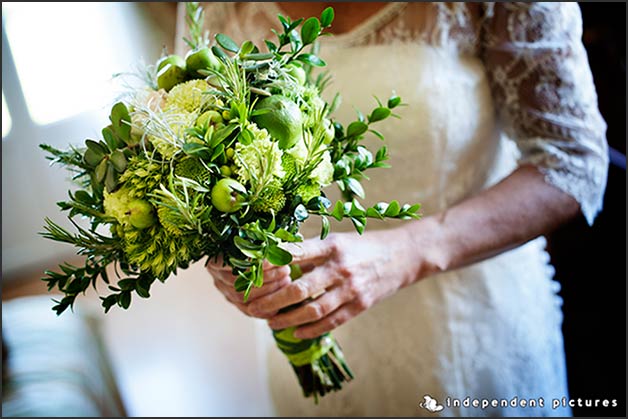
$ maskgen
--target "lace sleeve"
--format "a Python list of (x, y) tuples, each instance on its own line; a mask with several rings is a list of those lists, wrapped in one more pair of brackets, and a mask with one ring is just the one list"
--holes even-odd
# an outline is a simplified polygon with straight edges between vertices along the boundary
[(494, 99), (506, 132), (516, 142), (521, 153), (520, 164), (534, 164), (544, 174), (546, 181), (574, 197), (579, 203), (586, 220), (590, 225), (601, 208), (607, 178), (608, 158), (606, 138), (606, 125), (598, 110), (596, 93), (585, 50), (581, 41), (582, 23), (579, 6), (575, 3), (500, 3), (488, 8), (484, 22), (482, 53), (492, 87)]

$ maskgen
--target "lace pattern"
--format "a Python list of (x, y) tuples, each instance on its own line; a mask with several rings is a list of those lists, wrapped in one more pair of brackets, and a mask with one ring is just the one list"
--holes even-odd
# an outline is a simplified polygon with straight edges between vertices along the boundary
[(579, 7), (574, 3), (552, 3), (522, 4), (497, 5), (484, 23), (483, 56), (492, 85), (494, 99), (502, 117), (506, 131), (516, 142), (521, 152), (520, 164), (534, 164), (545, 176), (546, 181), (574, 197), (580, 203), (582, 212), (590, 224), (601, 207), (606, 183), (608, 160), (607, 144), (605, 138), (606, 125), (597, 109), (597, 98), (584, 48), (580, 40), (582, 24)]

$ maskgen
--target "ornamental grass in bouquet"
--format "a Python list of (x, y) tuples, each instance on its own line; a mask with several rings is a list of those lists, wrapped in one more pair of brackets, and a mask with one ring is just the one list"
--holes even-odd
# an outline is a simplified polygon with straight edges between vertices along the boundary
[[(202, 29), (203, 11), (197, 3), (187, 3), (187, 20), (190, 37), (185, 39), (190, 49), (185, 58), (166, 54), (155, 65), (146, 67), (145, 86), (133, 89), (111, 109), (110, 124), (102, 129), (102, 139), (86, 139), (83, 146), (61, 150), (42, 144), (50, 160), (69, 169), (79, 188), (69, 192), (69, 200), (57, 203), (76, 228), (72, 233), (47, 218), (43, 237), (74, 245), (85, 258), (83, 266), (61, 264), (59, 272), (47, 271), (45, 279), (50, 290), (56, 288), (65, 295), (52, 308), (59, 314), (72, 307), (77, 296), (92, 286), (104, 285), (109, 293), (100, 297), (106, 313), (113, 305), (128, 309), (133, 296), (149, 299), (151, 286), (203, 258), (222, 258), (237, 278), (235, 285), (245, 302), (252, 288), (263, 286), (263, 261), (276, 265), (288, 265), (293, 258), (284, 245), (301, 241), (300, 224), (311, 215), (321, 217), (321, 240), (330, 232), (330, 218), (351, 220), (358, 233), (363, 233), (368, 218), (418, 218), (419, 205), (401, 205), (396, 201), (378, 204), (366, 209), (357, 200), (365, 196), (360, 181), (366, 178), (365, 171), (386, 166), (387, 152), (385, 145), (374, 153), (360, 143), (368, 132), (384, 139), (371, 125), (394, 116), (393, 109), (402, 103), (396, 95), (383, 104), (377, 99), (377, 106), (365, 117), (360, 113), (346, 128), (331, 116), (341, 97), (337, 94), (331, 105), (322, 99), (321, 92), (330, 79), (326, 72), (314, 77), (313, 68), (326, 66), (318, 55), (317, 40), (331, 24), (335, 13), (328, 7), (319, 18), (291, 20), (278, 16), (284, 32), (275, 32), (276, 42), (265, 41), (265, 53), (249, 40), (239, 45), (225, 34), (217, 34), (213, 43)], [(275, 340), (293, 367), (305, 395), (317, 397), (339, 388), (353, 377), (336, 340), (328, 333), (315, 339), (296, 339), (289, 328), (274, 332)], [(332, 205), (322, 188), (334, 183), (341, 189), (343, 199)], [(79, 215), (89, 220), (89, 227), (80, 226), (72, 219)], [(115, 264), (115, 278), (108, 277), (107, 266)], [(295, 265), (293, 279), (298, 281), (299, 268)]]

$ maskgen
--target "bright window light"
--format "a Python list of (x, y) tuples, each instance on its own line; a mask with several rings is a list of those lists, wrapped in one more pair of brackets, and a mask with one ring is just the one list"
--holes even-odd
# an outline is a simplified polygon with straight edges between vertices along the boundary
[(10, 114), (8, 110), (8, 107), (6, 103), (4, 93), (2, 93), (2, 137), (4, 137), (10, 132), (12, 123), (11, 120)]
[(115, 99), (116, 92), (111, 76), (116, 72), (131, 70), (134, 63), (129, 60), (129, 45), (133, 43), (133, 39), (125, 39), (126, 27), (124, 3), (21, 3), (3, 2), (2, 9), (5, 28), (22, 88), (30, 114), (34, 122), (41, 125), (52, 123), (87, 111), (101, 108)]

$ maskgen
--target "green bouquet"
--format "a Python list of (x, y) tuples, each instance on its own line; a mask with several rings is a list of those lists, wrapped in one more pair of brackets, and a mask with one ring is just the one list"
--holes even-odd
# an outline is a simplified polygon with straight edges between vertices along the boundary
[[(61, 150), (42, 144), (50, 160), (69, 169), (80, 188), (69, 193), (69, 200), (57, 203), (77, 229), (72, 233), (47, 218), (43, 237), (74, 245), (86, 260), (80, 267), (62, 263), (59, 272), (47, 271), (45, 279), (50, 290), (56, 288), (65, 295), (52, 308), (59, 314), (72, 307), (78, 295), (104, 282), (109, 292), (101, 298), (105, 312), (116, 305), (127, 310), (134, 295), (149, 299), (151, 285), (200, 259), (221, 257), (237, 278), (235, 285), (245, 302), (252, 288), (263, 286), (263, 260), (279, 266), (291, 264), (292, 257), (284, 245), (301, 241), (300, 223), (311, 216), (321, 217), (323, 240), (330, 230), (330, 218), (351, 220), (359, 234), (364, 231), (367, 218), (418, 218), (419, 205), (401, 205), (396, 201), (378, 204), (366, 209), (357, 200), (365, 196), (360, 181), (366, 178), (364, 171), (386, 166), (387, 152), (385, 145), (373, 153), (361, 143), (367, 132), (384, 139), (371, 125), (393, 116), (402, 99), (394, 95), (384, 105), (379, 101), (366, 118), (359, 111), (357, 119), (345, 127), (330, 117), (340, 100), (339, 94), (328, 104), (320, 96), (330, 78), (324, 71), (314, 77), (314, 68), (326, 66), (318, 54), (317, 38), (331, 25), (335, 13), (328, 7), (319, 18), (293, 20), (278, 16), (284, 32), (276, 32), (277, 42), (265, 41), (266, 53), (248, 40), (239, 45), (225, 34), (217, 34), (213, 43), (202, 29), (203, 11), (197, 3), (187, 3), (187, 20), (190, 37), (185, 39), (190, 49), (186, 56), (166, 55), (145, 70), (145, 86), (132, 89), (124, 100), (112, 106), (109, 125), (102, 129), (102, 140), (87, 139), (83, 146)], [(298, 377), (305, 396), (314, 396), (315, 400), (353, 378), (339, 346), (330, 334), (303, 340), (294, 337), (290, 328), (273, 333), (278, 346), (286, 355)], [(344, 198), (333, 205), (321, 189), (335, 182)], [(81, 226), (72, 219), (79, 215), (89, 220), (89, 227)], [(109, 278), (106, 268), (115, 263), (116, 278)]]

